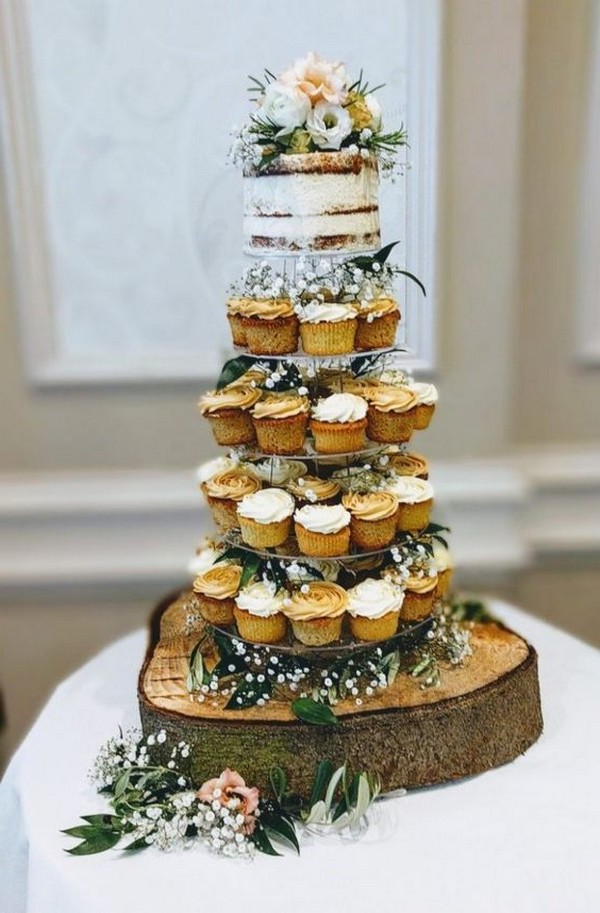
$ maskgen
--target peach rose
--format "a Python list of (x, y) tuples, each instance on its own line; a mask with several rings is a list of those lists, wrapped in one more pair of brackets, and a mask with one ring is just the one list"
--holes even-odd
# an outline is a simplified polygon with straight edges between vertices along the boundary
[(278, 78), (280, 82), (299, 89), (309, 98), (312, 106), (316, 105), (319, 101), (325, 101), (337, 105), (343, 104), (346, 100), (348, 94), (347, 87), (347, 76), (344, 63), (327, 61), (311, 51), (306, 57), (298, 60)]
[(236, 805), (230, 809), (237, 814), (242, 814), (245, 818), (243, 833), (250, 834), (254, 831), (255, 824), (254, 813), (258, 807), (260, 792), (256, 787), (248, 787), (239, 773), (227, 768), (218, 777), (208, 780), (202, 784), (196, 795), (199, 800), (210, 804), (216, 800), (224, 807), (229, 807), (229, 803), (233, 801)]

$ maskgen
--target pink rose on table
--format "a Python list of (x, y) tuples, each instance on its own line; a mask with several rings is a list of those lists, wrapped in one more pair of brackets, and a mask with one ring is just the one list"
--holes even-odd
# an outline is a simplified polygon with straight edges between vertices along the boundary
[(311, 51), (307, 56), (298, 60), (278, 78), (281, 82), (299, 89), (308, 97), (313, 106), (320, 101), (324, 101), (337, 105), (341, 105), (346, 101), (348, 93), (346, 69), (344, 63), (327, 61)]
[(248, 787), (239, 773), (227, 768), (218, 777), (211, 779), (202, 784), (196, 796), (199, 800), (210, 804), (216, 800), (224, 807), (228, 807), (237, 814), (242, 814), (245, 818), (244, 832), (250, 834), (254, 830), (255, 822), (253, 815), (259, 805), (259, 790), (255, 787)]

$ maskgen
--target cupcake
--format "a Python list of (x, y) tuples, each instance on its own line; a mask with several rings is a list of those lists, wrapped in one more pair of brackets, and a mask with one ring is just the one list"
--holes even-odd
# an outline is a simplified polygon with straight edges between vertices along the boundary
[(218, 444), (230, 446), (255, 443), (255, 432), (251, 416), (249, 411), (261, 397), (261, 391), (251, 386), (234, 386), (212, 391), (203, 396), (198, 405), (201, 414), (209, 419), (215, 440)]
[(318, 477), (310, 475), (304, 475), (297, 479), (290, 481), (286, 486), (287, 490), (300, 502), (312, 504), (331, 504), (337, 499), (341, 489), (339, 484), (333, 479), (322, 479)]
[(233, 625), (235, 604), (234, 599), (238, 594), (242, 571), (242, 567), (238, 565), (219, 563), (197, 576), (193, 584), (193, 590), (197, 597), (201, 614), (206, 621), (215, 625)]
[(206, 482), (218, 474), (236, 468), (238, 464), (232, 459), (224, 456), (220, 456), (206, 461), (199, 466), (196, 471), (196, 476), (201, 489)]
[(211, 511), (214, 522), (223, 531), (234, 529), (239, 529), (239, 521), (237, 513), (237, 505), (245, 496), (258, 491), (261, 486), (260, 481), (248, 473), (240, 469), (232, 469), (217, 474), (208, 480), (201, 486)]
[(283, 610), (290, 621), (295, 638), (307, 646), (322, 646), (336, 641), (340, 639), (344, 615), (347, 603), (347, 595), (345, 590), (337, 584), (325, 581), (317, 581), (305, 585), (299, 590), (295, 591), (291, 599), (286, 600)]
[(404, 582), (404, 600), (401, 611), (401, 620), (410, 621), (417, 621), (428, 617), (431, 613), (436, 596), (437, 580), (437, 575), (431, 576), (421, 571), (421, 574), (410, 575)]
[(348, 492), (342, 499), (342, 504), (351, 513), (351, 542), (356, 548), (367, 551), (381, 549), (391, 544), (395, 537), (397, 526), (398, 500), (392, 493), (385, 491), (371, 491), (366, 493)]
[(242, 317), (243, 309), (249, 299), (237, 296), (231, 296), (227, 302), (227, 317), (230, 327), (233, 344), (236, 346), (246, 347), (247, 343), (246, 331)]
[(237, 511), (242, 538), (245, 543), (256, 548), (269, 548), (282, 545), (290, 535), (292, 526), (292, 516), (295, 504), (293, 497), (287, 492), (278, 488), (267, 488), (245, 496), (237, 506)]
[(239, 635), (242, 639), (255, 643), (271, 644), (280, 642), (286, 636), (287, 626), (286, 619), (282, 612), (285, 591), (275, 589), (275, 585), (262, 582), (256, 582), (241, 590), (235, 599), (234, 616)]
[(314, 557), (335, 557), (349, 553), (350, 543), (350, 527), (351, 517), (349, 513), (341, 504), (331, 505), (310, 504), (296, 510), (294, 514), (294, 526), (299, 549), (303, 554)]
[(434, 566), (437, 571), (437, 578), (436, 597), (441, 598), (446, 597), (451, 585), (454, 565), (452, 555), (447, 547), (437, 540), (433, 540), (433, 562)]
[(387, 453), (387, 465), (394, 470), (395, 474), (418, 477), (427, 480), (429, 471), (428, 461), (424, 456), (414, 453), (404, 453), (400, 452), (394, 453)]
[(355, 348), (359, 350), (367, 350), (394, 346), (397, 326), (400, 319), (400, 314), (397, 302), (393, 298), (383, 297), (374, 299), (364, 304), (358, 312), (358, 322), (355, 340)]
[(244, 468), (247, 468), (249, 472), (255, 475), (270, 486), (282, 486), (289, 482), (297, 479), (303, 476), (307, 473), (307, 464), (299, 460), (287, 460), (280, 457), (270, 457), (257, 462), (244, 464)]
[(400, 611), (404, 598), (404, 592), (400, 586), (384, 579), (367, 578), (349, 590), (347, 607), (352, 635), (357, 639), (363, 641), (378, 641), (393, 637), (397, 632)]
[(363, 398), (351, 393), (338, 393), (319, 400), (313, 408), (310, 427), (314, 437), (314, 446), (318, 453), (346, 453), (363, 450), (366, 446), (367, 404)]
[(298, 318), (295, 313), (292, 301), (288, 298), (246, 299), (241, 312), (241, 319), (248, 349), (255, 355), (281, 355), (295, 352), (298, 346)]
[(418, 403), (417, 395), (408, 387), (383, 385), (378, 385), (370, 397), (368, 412), (368, 435), (371, 440), (383, 443), (402, 443), (410, 440), (413, 431)]
[(398, 501), (397, 530), (403, 532), (414, 532), (424, 529), (428, 524), (433, 501), (434, 490), (431, 484), (427, 481), (416, 477), (392, 475), (383, 479), (381, 483), (382, 489), (394, 495)]
[(309, 403), (307, 398), (293, 393), (272, 393), (264, 396), (252, 409), (252, 418), (258, 443), (258, 448), (265, 453), (288, 455), (303, 451), (308, 423)]
[(346, 354), (352, 352), (354, 348), (354, 342), (357, 326), (356, 310), (353, 304), (314, 300), (303, 308), (300, 315), (300, 336), (305, 353), (315, 355), (333, 355)]
[(412, 383), (411, 388), (418, 398), (418, 405), (416, 411), (414, 426), (415, 430), (423, 430), (428, 427), (432, 418), (438, 398), (438, 393), (437, 389), (433, 384), (425, 383)]

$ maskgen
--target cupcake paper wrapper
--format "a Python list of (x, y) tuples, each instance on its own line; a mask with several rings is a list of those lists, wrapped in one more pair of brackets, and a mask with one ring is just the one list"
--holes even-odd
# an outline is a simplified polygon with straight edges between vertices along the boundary
[(362, 419), (354, 422), (342, 423), (331, 423), (312, 419), (310, 425), (314, 437), (315, 449), (320, 453), (350, 453), (354, 451), (364, 450), (366, 445), (366, 435), (367, 419)]
[(376, 619), (371, 619), (360, 616), (350, 616), (350, 627), (353, 637), (362, 641), (375, 641), (384, 640), (393, 637), (397, 630), (399, 621), (399, 612), (393, 611), (387, 613), (380, 618)]
[(416, 407), (403, 413), (383, 412), (370, 405), (368, 411), (368, 435), (371, 440), (380, 443), (404, 443), (410, 440), (414, 427)]
[(425, 528), (428, 524), (433, 501), (431, 499), (417, 504), (406, 504), (400, 503), (397, 516), (397, 529), (402, 532), (417, 531)]
[(250, 414), (242, 409), (224, 409), (217, 413), (207, 415), (217, 444), (231, 446), (246, 444), (254, 444), (256, 440), (254, 428)]
[(276, 318), (271, 320), (247, 317), (243, 319), (248, 349), (254, 354), (261, 355), (278, 355), (296, 352), (298, 345), (298, 319), (294, 316)]
[(307, 323), (300, 324), (300, 335), (305, 353), (316, 355), (327, 355), (346, 354), (353, 351), (358, 320), (353, 319), (332, 323), (323, 322), (311, 324)]
[(394, 312), (374, 319), (370, 322), (365, 318), (359, 318), (355, 340), (355, 348), (359, 350), (367, 350), (392, 346), (395, 344), (396, 330), (400, 317), (399, 312)]
[(350, 526), (346, 527), (334, 533), (327, 534), (309, 531), (299, 523), (295, 523), (296, 537), (300, 551), (307, 556), (316, 557), (335, 557), (348, 554), (350, 545)]
[(308, 425), (308, 414), (301, 413), (297, 415), (278, 419), (265, 418), (253, 419), (259, 449), (265, 453), (281, 455), (291, 455), (303, 452), (306, 432)]
[(287, 624), (285, 616), (280, 612), (265, 618), (254, 615), (235, 606), (234, 615), (240, 637), (253, 643), (277, 643), (284, 639), (287, 631)]
[(269, 548), (282, 545), (288, 538), (291, 532), (292, 518), (288, 517), (280, 521), (276, 521), (271, 523), (263, 524), (251, 519), (238, 515), (239, 524), (243, 541), (249, 546), (257, 548)]
[(295, 638), (305, 645), (310, 646), (319, 646), (334, 642), (340, 639), (341, 634), (343, 615), (336, 618), (319, 618), (307, 620), (290, 620)]

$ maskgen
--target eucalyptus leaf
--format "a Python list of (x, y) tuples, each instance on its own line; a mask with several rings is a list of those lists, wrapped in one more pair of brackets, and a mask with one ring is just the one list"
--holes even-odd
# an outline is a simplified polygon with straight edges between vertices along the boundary
[(316, 725), (339, 725), (339, 720), (329, 706), (319, 703), (311, 698), (299, 698), (292, 702), (291, 707), (293, 713), (300, 719), (306, 722)]

